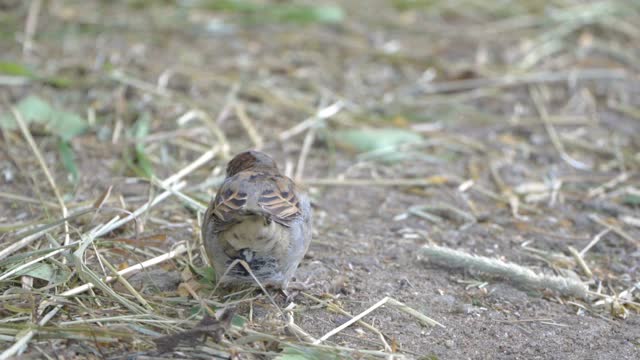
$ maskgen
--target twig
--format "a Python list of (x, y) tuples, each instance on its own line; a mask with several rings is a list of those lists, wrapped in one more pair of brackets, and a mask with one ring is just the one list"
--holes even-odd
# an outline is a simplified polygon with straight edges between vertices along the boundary
[(51, 208), (59, 208), (59, 204), (53, 203), (54, 202), (49, 202), (45, 200), (41, 200), (41, 201), (31, 198), (17, 194), (15, 194), (4, 192), (0, 192), (0, 198), (5, 198), (11, 200), (41, 205)]
[(569, 245), (568, 249), (570, 253), (576, 260), (576, 261), (585, 274), (586, 275), (590, 278), (593, 277), (593, 274), (581, 255), (580, 254), (574, 247), (570, 246)]
[[(68, 217), (68, 211), (63, 199), (49, 170), (44, 159), (29, 130), (25, 123), (25, 122), (17, 108), (11, 107), (12, 112), (18, 125), (31, 148), (45, 174), (46, 177), (53, 190), (55, 196), (62, 210), (63, 219)], [(64, 245), (68, 245), (70, 242), (69, 229), (69, 225), (66, 221), (64, 222), (65, 236)]]
[(49, 224), (44, 225), (31, 231), (22, 238), (12, 244), (6, 248), (0, 251), (0, 260), (4, 259), (14, 252), (19, 250), (28, 245), (42, 236), (50, 230), (68, 221), (85, 214), (92, 212), (93, 208), (89, 209), (84, 209), (76, 212), (65, 218), (57, 220)]
[(603, 195), (607, 190), (615, 187), (620, 184), (626, 182), (630, 177), (630, 173), (624, 172), (606, 182), (594, 188), (588, 190), (587, 198), (592, 198)]
[(239, 103), (235, 101), (234, 106), (236, 112), (236, 116), (247, 133), (247, 134), (253, 143), (256, 149), (260, 149), (264, 146), (264, 142), (262, 138), (259, 134), (255, 126), (252, 121), (247, 114), (244, 107)]
[(605, 221), (595, 214), (592, 214), (588, 216), (591, 220), (601, 225), (606, 227), (621, 237), (630, 242), (634, 244), (638, 247), (640, 247), (640, 241), (632, 237), (627, 233), (620, 228), (616, 226), (609, 224)]
[[(392, 350), (391, 346), (388, 343), (385, 338), (386, 336), (379, 330), (370, 324), (364, 321), (360, 320), (356, 323), (373, 332), (378, 335), (381, 340), (386, 351), (391, 352)], [(346, 316), (353, 318), (352, 314), (344, 310), (335, 304), (331, 302), (326, 302), (326, 306), (330, 311), (335, 311)], [(302, 295), (315, 301), (321, 304), (325, 303), (324, 301), (314, 296), (307, 294), (303, 292)]]
[(300, 182), (310, 185), (343, 186), (403, 186), (407, 187), (420, 186), (429, 186), (442, 184), (442, 177), (439, 178), (435, 177), (420, 179), (408, 179), (404, 178), (396, 179), (351, 179), (329, 178), (310, 178), (304, 179)]
[(209, 161), (214, 158), (216, 154), (220, 151), (220, 146), (216, 145), (210, 150), (204, 153), (199, 157), (191, 163), (174, 174), (170, 176), (161, 182), (165, 186), (169, 186), (178, 181)]
[(537, 88), (531, 88), (530, 93), (534, 103), (551, 141), (554, 147), (564, 161), (571, 166), (580, 170), (590, 170), (591, 166), (572, 158), (565, 150), (558, 134), (549, 119), (549, 116), (545, 106), (544, 107), (541, 91)]
[(584, 81), (589, 80), (624, 80), (629, 78), (631, 74), (624, 69), (596, 68), (589, 68), (585, 69), (574, 69), (562, 71), (545, 71), (513, 75), (497, 76), (499, 77), (462, 80), (436, 83), (430, 83), (422, 87), (422, 92), (429, 94), (460, 91), (466, 91), (475, 89), (488, 87), (499, 88), (511, 87), (530, 84), (541, 84), (559, 82), (567, 82), (574, 83), (580, 80)]
[(26, 22), (25, 29), (23, 44), (23, 55), (26, 59), (30, 56), (33, 50), (33, 41), (37, 28), (39, 15), (42, 3), (42, 0), (32, 0), (30, 4)]
[(294, 179), (297, 181), (301, 180), (303, 175), (306, 161), (307, 158), (315, 138), (316, 127), (311, 127), (307, 133), (304, 139), (303, 144), (298, 161), (296, 166), (296, 170)]
[(599, 242), (602, 237), (611, 231), (611, 229), (610, 228), (606, 228), (596, 235), (594, 237), (579, 253), (579, 254), (582, 258), (593, 246)]
[(292, 137), (297, 135), (303, 132), (307, 129), (313, 126), (317, 123), (333, 116), (339, 112), (344, 106), (344, 102), (340, 100), (326, 107), (319, 110), (312, 116), (299, 123), (293, 127), (289, 129), (282, 132), (279, 136), (279, 141), (285, 141)]
[(399, 308), (400, 310), (416, 317), (425, 323), (434, 326), (438, 326), (445, 328), (443, 325), (436, 321), (427, 317), (402, 303), (395, 300), (389, 297), (386, 297), (381, 300), (364, 311), (343, 324), (332, 330), (312, 343), (315, 345), (319, 344), (348, 327), (376, 309), (388, 303)]
[[(94, 235), (95, 238), (102, 236), (123, 225), (137, 218), (148, 210), (172, 195), (172, 190), (167, 190), (156, 197), (149, 201), (132, 213), (126, 217), (113, 223), (103, 227), (96, 231)], [(181, 182), (174, 185), (173, 188), (174, 190), (178, 190), (182, 188), (186, 185), (186, 182)]]

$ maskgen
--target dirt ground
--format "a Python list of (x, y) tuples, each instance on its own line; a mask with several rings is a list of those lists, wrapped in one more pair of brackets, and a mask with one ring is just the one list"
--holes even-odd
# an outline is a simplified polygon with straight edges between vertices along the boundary
[[(301, 181), (312, 195), (315, 214), (314, 242), (295, 277), (311, 285), (304, 293), (330, 301), (355, 316), (388, 295), (439, 322), (444, 328), (421, 325), (416, 318), (388, 305), (363, 318), (381, 332), (400, 356), (429, 359), (640, 359), (640, 174), (640, 7), (622, 2), (504, 2), (374, 1), (332, 1), (343, 11), (341, 23), (331, 24), (283, 20), (266, 11), (246, 14), (198, 5), (198, 1), (163, 2), (43, 1), (30, 50), (24, 51), (29, 3), (2, 1), (1, 62), (27, 64), (37, 75), (5, 71), (0, 83), (2, 113), (31, 94), (85, 118), (89, 127), (69, 140), (78, 176), (73, 183), (56, 135), (45, 124), (30, 128), (70, 213), (96, 201), (113, 185), (103, 212), (71, 220), (71, 241), (126, 209), (132, 212), (162, 190), (142, 178), (147, 163), (160, 180), (176, 172), (216, 145), (216, 158), (187, 176), (184, 194), (205, 203), (214, 193), (229, 155), (259, 145), (294, 175), (306, 139), (312, 140)], [(155, 350), (152, 338), (192, 328), (198, 321), (188, 315), (199, 302), (177, 287), (186, 280), (185, 267), (206, 265), (198, 248), (198, 213), (173, 196), (137, 220), (105, 235), (84, 256), (87, 266), (101, 275), (104, 269), (97, 252), (119, 269), (160, 254), (186, 240), (192, 250), (130, 282), (141, 287), (147, 280), (161, 289), (141, 291), (160, 315), (175, 322), (165, 326), (121, 320), (136, 313), (100, 290), (66, 300), (65, 306), (29, 343), (23, 358), (212, 358), (200, 344), (160, 355)], [(60, 209), (47, 178), (20, 130), (3, 128), (1, 141), (0, 251), (24, 236), (23, 229), (61, 219)], [(580, 300), (542, 289), (530, 289), (503, 278), (438, 265), (419, 254), (423, 245), (437, 245), (520, 264), (541, 273), (580, 278), (594, 293), (625, 296), (612, 303), (601, 297)], [(0, 350), (13, 345), (27, 326), (43, 318), (34, 308), (41, 301), (86, 282), (74, 267), (64, 284), (15, 277), (0, 281)], [(374, 161), (358, 153), (358, 146), (337, 136), (341, 130), (362, 128), (399, 129), (421, 136), (421, 143), (399, 147), (390, 161)], [(293, 315), (297, 325), (316, 339), (350, 319), (300, 293), (294, 300), (300, 310)], [(255, 293), (256, 301), (238, 306), (238, 315), (254, 318), (248, 327), (266, 334), (296, 339), (274, 319), (278, 314), (265, 297)], [(383, 351), (383, 343), (375, 333), (357, 323), (326, 341), (335, 346)], [(283, 347), (252, 344), (253, 354), (229, 333), (223, 347), (239, 358), (272, 358)], [(337, 101), (340, 110), (326, 120), (316, 120), (312, 139), (307, 130), (286, 137), (287, 131)], [(122, 316), (119, 321), (91, 323), (91, 331), (115, 331), (90, 337), (63, 330), (73, 320)], [(65, 232), (60, 227), (11, 256), (43, 249), (63, 241)], [(593, 275), (587, 276), (568, 249), (582, 250), (600, 233), (600, 240), (582, 256)], [(136, 299), (122, 284), (116, 284), (116, 292), (135, 303)], [(22, 262), (0, 260), (0, 269), (4, 274)], [(195, 109), (209, 115), (191, 120), (184, 116)], [(202, 287), (200, 296), (225, 302)], [(46, 260), (64, 269), (63, 256)], [(363, 352), (350, 352), (353, 358), (377, 357)], [(148, 116), (148, 131), (139, 130), (144, 116)]]

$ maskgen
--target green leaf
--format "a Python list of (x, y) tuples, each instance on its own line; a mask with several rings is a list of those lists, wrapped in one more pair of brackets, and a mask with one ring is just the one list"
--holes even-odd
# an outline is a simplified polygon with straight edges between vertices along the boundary
[(384, 161), (394, 161), (402, 158), (404, 154), (399, 151), (400, 146), (420, 143), (423, 139), (421, 135), (407, 130), (396, 128), (368, 128), (364, 129), (340, 130), (333, 132), (332, 136), (337, 145), (350, 150), (360, 153), (368, 153), (369, 156), (379, 158)]
[(210, 266), (201, 267), (197, 267), (190, 265), (191, 270), (198, 275), (208, 283), (213, 284), (215, 284), (216, 280), (216, 274), (214, 268)]
[(338, 360), (342, 358), (339, 354), (331, 350), (312, 348), (299, 346), (293, 347), (289, 346), (284, 348), (283, 352), (274, 359), (279, 360)]
[(148, 134), (151, 120), (151, 116), (148, 112), (144, 112), (135, 123), (133, 131), (136, 142), (135, 149), (135, 159), (138, 171), (145, 177), (150, 178), (154, 175), (152, 163), (146, 153), (144, 142), (144, 140)]
[[(46, 121), (50, 116), (53, 111), (52, 107), (47, 102), (36, 96), (31, 95), (25, 98), (16, 105), (17, 110), (19, 111), (26, 123), (34, 122), (41, 123)], [(9, 112), (0, 117), (0, 127), (6, 129), (13, 130), (19, 128), (12, 113)]]
[(623, 204), (633, 206), (640, 205), (640, 195), (632, 194), (628, 194), (622, 199)]
[(277, 21), (283, 22), (302, 23), (341, 23), (344, 19), (344, 13), (341, 7), (333, 6), (309, 6), (293, 5), (285, 6), (283, 5), (279, 7), (275, 7), (270, 11), (270, 15)]
[(243, 0), (205, 0), (200, 2), (196, 2), (196, 6), (204, 7), (212, 10), (242, 13), (247, 21), (258, 23), (268, 21), (298, 23), (319, 23), (330, 24), (342, 22), (345, 17), (344, 11), (341, 7), (329, 5), (319, 6), (282, 3), (276, 3), (264, 4), (257, 1)]
[(239, 315), (234, 315), (231, 322), (232, 326), (239, 327), (241, 328), (244, 327), (248, 320), (244, 317)]
[(74, 137), (81, 134), (88, 128), (88, 124), (79, 116), (73, 113), (62, 111), (55, 111), (51, 114), (51, 118), (49, 122), (46, 126), (51, 132), (60, 136), (63, 140), (68, 141)]
[(18, 63), (8, 62), (0, 62), (0, 74), (15, 76), (33, 77), (36, 75), (26, 66)]
[(58, 140), (58, 148), (62, 162), (62, 163), (66, 170), (70, 173), (72, 182), (76, 183), (79, 177), (78, 169), (75, 163), (75, 156), (69, 142), (62, 139)]
[[(47, 102), (39, 97), (32, 95), (25, 98), (18, 103), (16, 107), (28, 125), (30, 122), (43, 124), (48, 131), (59, 136), (64, 140), (67, 141), (83, 132), (88, 128), (88, 124), (80, 117), (74, 113), (58, 110), (53, 107)], [(18, 128), (12, 113), (7, 113), (0, 117), (0, 127), (11, 130)]]
[(70, 274), (70, 271), (67, 269), (63, 269), (59, 268), (47, 263), (37, 263), (16, 273), (16, 276), (29, 276), (47, 281), (51, 283), (58, 283), (62, 282), (66, 280)]

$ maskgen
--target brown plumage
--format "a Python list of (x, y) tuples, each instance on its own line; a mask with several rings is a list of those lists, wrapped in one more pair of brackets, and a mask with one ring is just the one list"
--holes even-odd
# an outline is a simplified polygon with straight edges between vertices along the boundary
[[(307, 195), (299, 189), (291, 179), (281, 174), (272, 158), (260, 151), (246, 151), (235, 156), (227, 165), (227, 177), (209, 206), (202, 224), (202, 233), (207, 254), (218, 275), (222, 276), (232, 262), (237, 259), (245, 260), (250, 266), (252, 271), (263, 284), (285, 288), (307, 250), (311, 239), (311, 209)], [(221, 281), (226, 283), (241, 282), (253, 283), (251, 277), (240, 265), (236, 265)]]

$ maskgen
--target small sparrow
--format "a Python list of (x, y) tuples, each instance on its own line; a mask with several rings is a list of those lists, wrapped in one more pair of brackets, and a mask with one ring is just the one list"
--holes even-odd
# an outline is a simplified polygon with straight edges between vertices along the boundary
[[(251, 150), (236, 155), (227, 165), (226, 178), (208, 208), (202, 224), (202, 235), (207, 254), (218, 275), (222, 276), (236, 259), (244, 260), (250, 267), (252, 272), (262, 284), (285, 289), (307, 250), (311, 240), (312, 213), (308, 196), (298, 188), (292, 180), (280, 173), (274, 160), (265, 153)], [(224, 283), (251, 283), (256, 285), (249, 273), (240, 264), (236, 264), (220, 281)]]

